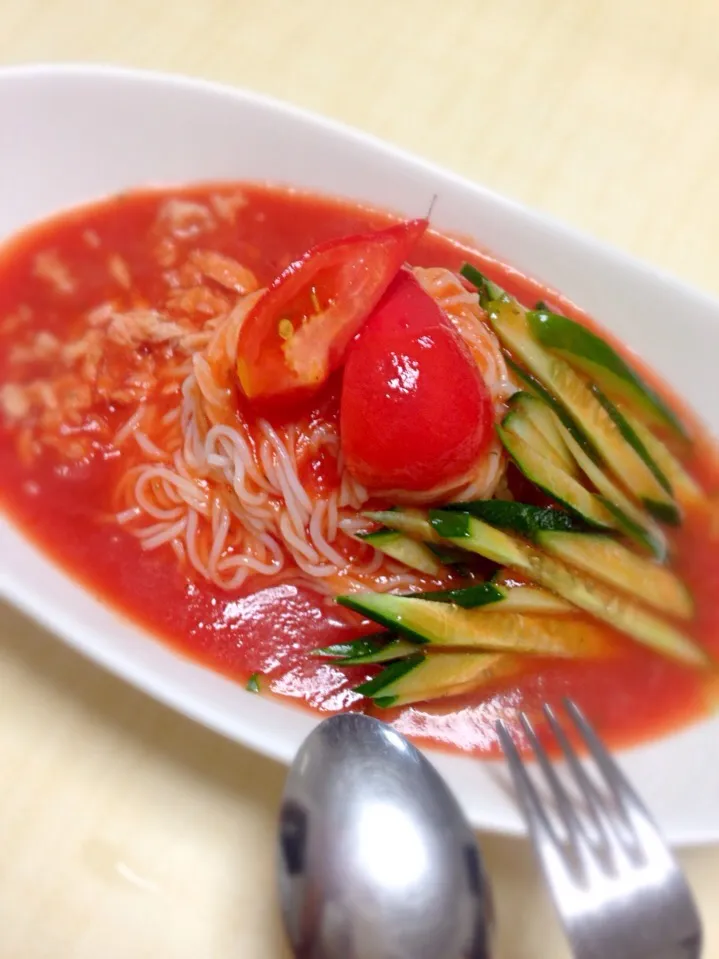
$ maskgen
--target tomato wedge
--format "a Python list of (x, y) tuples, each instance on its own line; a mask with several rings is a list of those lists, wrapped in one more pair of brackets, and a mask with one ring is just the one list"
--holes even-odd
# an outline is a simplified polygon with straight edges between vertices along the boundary
[(249, 312), (240, 328), (237, 353), (237, 372), (242, 392), (251, 400), (276, 400), (315, 390), (342, 364), (350, 342), (369, 316), (428, 226), (425, 218), (406, 221), (381, 230), (328, 241), (313, 248), (291, 264), (275, 279)]
[(364, 485), (373, 490), (431, 491), (462, 477), (481, 457), (493, 434), (493, 409), (490, 393), (467, 347), (438, 305), (409, 271), (400, 271), (349, 350), (343, 373), (340, 422), (342, 449), (347, 469)]

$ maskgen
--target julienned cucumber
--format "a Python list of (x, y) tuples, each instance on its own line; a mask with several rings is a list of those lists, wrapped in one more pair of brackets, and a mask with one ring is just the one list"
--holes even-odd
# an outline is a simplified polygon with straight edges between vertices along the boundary
[[(407, 597), (429, 601), (452, 603), (464, 609), (484, 606), (485, 613), (495, 610), (517, 613), (533, 613), (549, 615), (561, 615), (576, 612), (575, 608), (549, 591), (533, 586), (502, 586), (488, 583), (479, 585), (489, 587), (481, 593), (478, 586), (433, 593), (417, 593)], [(418, 649), (417, 641), (397, 637), (388, 631), (359, 638), (350, 642), (331, 645), (313, 651), (313, 655), (338, 661), (342, 665), (365, 665), (394, 661), (416, 653)], [(481, 596), (495, 598), (478, 602)]]
[(619, 529), (629, 537), (637, 542), (661, 561), (666, 557), (667, 549), (666, 537), (656, 522), (630, 499), (607, 474), (604, 469), (595, 463), (576, 442), (569, 432), (562, 427), (565, 443), (577, 462), (581, 470), (597, 490), (603, 503), (615, 518)]
[(467, 562), (467, 555), (459, 548), (433, 543), (427, 546), (432, 552), (444, 565), (453, 566), (461, 566)]
[[(596, 385), (592, 385), (592, 392), (615, 424), (622, 436), (641, 458), (667, 493), (673, 496), (673, 491), (670, 483), (653, 459), (628, 420), (615, 404)], [(659, 512), (656, 514), (666, 522), (676, 524), (679, 520), (679, 510), (674, 502), (668, 508), (658, 504), (657, 508), (666, 511), (666, 516)]]
[(526, 417), (522, 416), (520, 410), (515, 410), (511, 408), (501, 423), (505, 429), (510, 430), (534, 450), (562, 470), (569, 473), (576, 472), (576, 467), (572, 464), (573, 468), (568, 470), (565, 461), (555, 448), (549, 443), (535, 424)]
[[(472, 552), (479, 552), (465, 545), (463, 537), (469, 536), (467, 521), (469, 518), (468, 514), (432, 510), (428, 513), (418, 509), (407, 508), (394, 510), (369, 512), (362, 514), (367, 517), (390, 527), (427, 542), (448, 542)], [(511, 559), (521, 562), (522, 555), (520, 546), (505, 533), (475, 518), (473, 528), (483, 530), (484, 552), (480, 554), (501, 565), (517, 565)], [(441, 524), (445, 532), (435, 531), (433, 518), (435, 513), (441, 518)]]
[(544, 310), (535, 310), (527, 313), (528, 322), (533, 335), (542, 345), (562, 355), (572, 364), (587, 374), (609, 395), (627, 405), (650, 423), (667, 426), (680, 435), (686, 438), (686, 432), (681, 422), (665, 402), (627, 362), (603, 339), (583, 325), (567, 317)]
[(551, 408), (541, 399), (527, 392), (521, 391), (512, 396), (508, 403), (508, 412), (503, 421), (504, 428), (510, 428), (531, 444), (530, 434), (526, 436), (522, 431), (522, 427), (530, 427), (534, 432), (539, 434), (540, 440), (537, 446), (538, 450), (552, 459), (571, 476), (576, 476), (578, 472), (576, 461), (569, 451), (562, 437), (556, 417)]
[(625, 418), (647, 450), (669, 481), (678, 500), (685, 505), (697, 504), (705, 498), (699, 485), (663, 442), (652, 433), (644, 424), (625, 412)]
[(558, 439), (574, 462), (600, 494), (600, 500), (616, 521), (615, 526), (658, 558), (663, 559), (666, 554), (666, 539), (661, 530), (646, 512), (635, 505), (607, 475), (604, 469), (586, 453), (550, 406), (537, 397), (527, 397), (526, 401), (520, 404), (515, 416), (524, 416), (531, 420), (544, 421), (546, 431), (552, 428)]
[(616, 541), (604, 536), (559, 532), (542, 532), (537, 535), (537, 542), (544, 550), (569, 564), (635, 597), (647, 605), (677, 618), (691, 619), (694, 611), (692, 599), (684, 584), (669, 570), (633, 553)]
[(570, 476), (576, 476), (578, 471), (576, 462), (563, 439), (560, 429), (561, 424), (550, 407), (540, 398), (529, 393), (521, 392), (514, 394), (509, 401), (509, 414), (503, 419), (506, 427), (511, 415), (515, 424), (519, 421), (530, 423), (540, 434), (546, 447), (552, 450), (559, 463)]
[(565, 407), (555, 399), (536, 377), (520, 366), (508, 355), (506, 359), (508, 365), (522, 385), (522, 391), (544, 401), (548, 405), (584, 451), (595, 460), (601, 459), (589, 438), (568, 413)]
[(336, 660), (342, 665), (369, 664), (393, 661), (418, 652), (417, 643), (404, 639), (392, 638), (388, 632), (372, 636), (362, 637), (353, 641), (322, 648), (313, 651), (313, 655)]
[(498, 300), (509, 295), (497, 284), (492, 281), (472, 265), (468, 263), (464, 263), (459, 272), (471, 283), (477, 287), (482, 303), (487, 301)]
[(488, 612), (495, 609), (542, 614), (560, 615), (576, 612), (576, 607), (549, 590), (533, 585), (528, 585), (522, 580), (517, 580), (517, 574), (506, 568), (497, 571), (492, 578), (491, 582), (505, 592), (504, 605), (491, 606), (487, 607)]
[(689, 637), (626, 597), (513, 536), (495, 529), (466, 513), (433, 510), (423, 518), (420, 510), (383, 512), (383, 522), (405, 530), (404, 514), (410, 513), (409, 521), (424, 540), (431, 532), (438, 540), (452, 543), (524, 574), (527, 579), (549, 589), (576, 606), (658, 652), (692, 665), (707, 666), (710, 662), (709, 657)]
[[(455, 543), (468, 551), (475, 552), (500, 565), (519, 567), (523, 564), (526, 551), (525, 544), (516, 538), (468, 514), (448, 511), (431, 509), (427, 515), (430, 526), (435, 536)], [(479, 541), (482, 545), (482, 552), (474, 547)]]
[(505, 589), (505, 597), (502, 603), (485, 607), (487, 612), (517, 612), (550, 615), (561, 615), (570, 614), (577, 611), (572, 605), (553, 593), (540, 587), (532, 586), (517, 586)]
[(382, 530), (372, 533), (357, 536), (376, 549), (412, 568), (431, 576), (438, 577), (442, 575), (443, 567), (439, 559), (425, 544), (394, 530)]
[(405, 635), (415, 642), (430, 644), (434, 646), (517, 652), (560, 657), (592, 657), (611, 654), (611, 642), (601, 627), (580, 617), (554, 617), (499, 611), (488, 613), (481, 609), (471, 609), (393, 594), (361, 593), (338, 597), (337, 601), (371, 619)]
[(650, 469), (646, 461), (648, 455), (642, 446), (639, 451), (631, 442), (631, 435), (623, 433), (619, 425), (599, 399), (596, 390), (586, 383), (565, 360), (546, 351), (531, 335), (524, 310), (517, 303), (505, 301), (491, 302), (487, 307), (491, 324), (503, 344), (525, 363), (555, 397), (561, 402), (589, 436), (608, 467), (623, 486), (663, 520), (678, 520), (678, 512), (672, 496), (657, 477), (658, 468)]
[(487, 582), (466, 587), (441, 591), (431, 591), (407, 594), (408, 598), (419, 598), (427, 601), (449, 603), (467, 609), (483, 608), (485, 612), (504, 611), (531, 613), (560, 613), (571, 612), (572, 606), (549, 591), (536, 587), (518, 586), (509, 588), (493, 582)]
[(363, 513), (365, 517), (392, 529), (404, 533), (410, 537), (428, 543), (438, 543), (442, 546), (440, 538), (432, 528), (427, 511), (413, 508), (403, 508), (402, 509), (375, 511), (367, 511)]
[(465, 653), (415, 654), (384, 669), (379, 675), (357, 687), (356, 691), (374, 700), (375, 705), (384, 708), (460, 695), (527, 668), (522, 658), (510, 654), (496, 653)]
[(454, 589), (413, 593), (409, 595), (415, 598), (441, 603), (447, 603), (470, 609), (501, 602), (505, 599), (505, 592), (491, 582), (484, 582), (470, 586)]
[(710, 660), (706, 653), (695, 645), (690, 638), (677, 629), (622, 595), (537, 549), (504, 533), (504, 544), (509, 543), (504, 559), (496, 559), (499, 552), (497, 540), (487, 538), (487, 525), (467, 514), (438, 511), (430, 511), (430, 523), (439, 537), (459, 542), (467, 549), (523, 572), (528, 579), (553, 591), (571, 603), (656, 651), (692, 665), (709, 666)]
[(579, 482), (550, 460), (540, 454), (523, 439), (508, 428), (498, 426), (498, 433), (505, 448), (521, 471), (528, 479), (555, 500), (561, 503), (590, 525), (602, 529), (612, 529), (617, 527), (616, 520), (601, 502)]
[(538, 530), (552, 530), (579, 531), (587, 527), (569, 511), (553, 507), (542, 507), (510, 500), (478, 500), (450, 504), (442, 509), (468, 513), (496, 527), (509, 530), (531, 538)]

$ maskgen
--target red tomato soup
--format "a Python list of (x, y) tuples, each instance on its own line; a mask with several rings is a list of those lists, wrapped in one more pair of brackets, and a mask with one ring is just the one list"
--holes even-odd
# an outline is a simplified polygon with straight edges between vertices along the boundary
[[(6, 245), (0, 256), (0, 500), (11, 521), (93, 594), (182, 654), (266, 695), (285, 697), (325, 713), (348, 709), (371, 711), (420, 741), (483, 754), (497, 750), (493, 723), (571, 695), (613, 744), (635, 742), (683, 725), (713, 707), (715, 669), (682, 664), (592, 620), (594, 632), (604, 632), (612, 654), (584, 659), (526, 656), (521, 666), (452, 695), (383, 710), (354, 689), (383, 668), (375, 665), (342, 666), (311, 651), (376, 632), (379, 627), (333, 601), (338, 593), (461, 587), (495, 571), (494, 565), (416, 570), (356, 537), (363, 509), (399, 504), (417, 509), (462, 499), (535, 496), (503, 452), (493, 429), (516, 386), (470, 286), (456, 276), (464, 260), (473, 263), (528, 308), (542, 299), (558, 312), (590, 324), (575, 307), (483, 253), (418, 226), (400, 241), (373, 234), (396, 223), (396, 218), (352, 204), (250, 184), (215, 185), (128, 193), (54, 218), (26, 231)], [(682, 525), (665, 528), (672, 568), (693, 595), (694, 614), (675, 626), (711, 656), (719, 653), (719, 473), (712, 444), (678, 402), (633, 358), (634, 366), (689, 424), (694, 443), (671, 446), (702, 489), (700, 500), (684, 506)], [(332, 252), (323, 258), (289, 266), (319, 243)], [(406, 323), (391, 304), (403, 298), (413, 305)], [(259, 404), (239, 383), (243, 375), (264, 402)], [(238, 335), (255, 344), (238, 354)], [(327, 242), (351, 237), (341, 248)]]

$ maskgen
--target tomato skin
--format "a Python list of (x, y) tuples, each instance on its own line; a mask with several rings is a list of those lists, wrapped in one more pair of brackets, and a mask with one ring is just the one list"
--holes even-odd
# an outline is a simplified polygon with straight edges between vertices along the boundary
[(288, 266), (270, 285), (244, 318), (238, 334), (237, 370), (240, 387), (250, 401), (285, 401), (316, 391), (343, 362), (349, 344), (368, 317), (428, 226), (426, 218), (402, 222), (381, 230), (337, 239), (316, 246)]
[(340, 420), (342, 448), (347, 467), (354, 477), (372, 490), (427, 491), (461, 477), (477, 462), (493, 431), (493, 412), (490, 394), (468, 350), (439, 307), (408, 271), (401, 271), (350, 348), (344, 368)]

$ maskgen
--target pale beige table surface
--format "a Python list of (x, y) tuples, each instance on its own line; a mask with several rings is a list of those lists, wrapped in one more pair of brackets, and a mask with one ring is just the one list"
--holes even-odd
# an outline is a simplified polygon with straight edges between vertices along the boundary
[[(714, 0), (360, 0), (0, 0), (0, 63), (48, 60), (100, 60), (202, 75), (268, 92), (357, 125), (554, 214), (719, 294), (719, 4)], [(285, 956), (273, 901), (273, 829), (284, 770), (163, 709), (89, 664), (10, 610), (0, 610), (0, 959), (281, 959)], [(482, 841), (499, 904), (500, 955), (506, 959), (557, 959), (567, 954), (525, 844), (489, 837)], [(706, 915), (709, 957), (719, 959), (719, 849), (687, 851), (682, 857)]]

